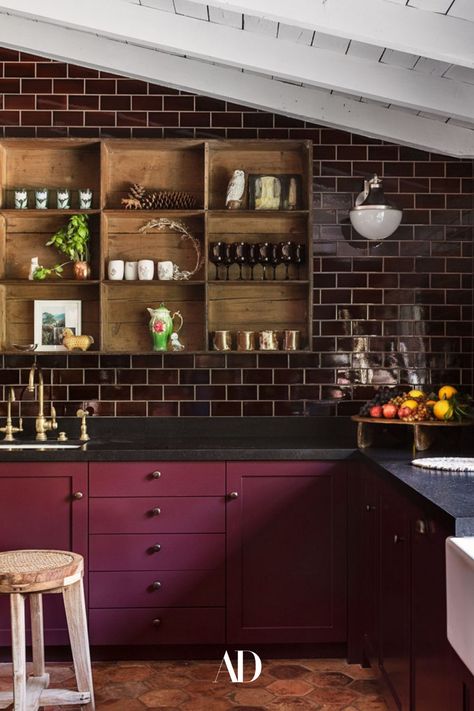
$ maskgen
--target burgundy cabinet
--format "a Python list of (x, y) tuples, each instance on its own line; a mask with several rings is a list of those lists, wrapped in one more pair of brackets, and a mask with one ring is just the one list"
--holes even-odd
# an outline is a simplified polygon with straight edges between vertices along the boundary
[(153, 462), (90, 464), (90, 634), (92, 645), (167, 645), (221, 643), (225, 641), (225, 464), (221, 462)]
[(400, 709), (406, 711), (410, 708), (410, 540), (410, 502), (399, 494), (397, 490), (382, 483), (379, 502), (380, 510), (380, 540), (379, 611), (379, 651), (380, 665), (384, 676)]
[[(25, 548), (38, 548), (72, 550), (87, 558), (87, 464), (68, 462), (58, 463), (29, 462), (21, 463), (0, 463), (0, 494), (1, 510), (0, 533), (0, 551)], [(44, 599), (46, 644), (64, 644), (68, 641), (64, 613), (58, 596), (46, 595)], [(10, 623), (7, 596), (0, 596), (0, 644), (9, 644)], [(79, 492), (83, 494), (82, 498), (73, 497)]]
[(451, 708), (455, 711), (465, 711), (461, 703), (455, 705), (454, 698), (462, 692), (460, 686), (456, 683), (453, 664), (455, 656), (447, 639), (446, 630), (446, 578), (445, 545), (446, 538), (455, 534), (451, 520), (445, 518), (429, 509), (417, 508), (411, 521), (412, 556), (411, 563), (412, 589), (413, 684), (413, 711), (445, 711)]
[(345, 464), (338, 462), (232, 462), (227, 465), (227, 624), (228, 643), (296, 643), (343, 642), (346, 638), (346, 475)]

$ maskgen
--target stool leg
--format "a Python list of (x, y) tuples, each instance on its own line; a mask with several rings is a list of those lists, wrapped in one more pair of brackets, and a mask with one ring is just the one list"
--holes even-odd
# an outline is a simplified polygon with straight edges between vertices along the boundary
[(81, 710), (94, 711), (95, 706), (87, 624), (87, 619), (82, 578), (81, 580), (63, 589), (63, 595), (75, 672), (78, 691), (85, 692), (90, 692), (91, 698), (90, 703), (81, 706)]
[(32, 650), (33, 664), (32, 675), (36, 677), (45, 675), (44, 635), (42, 595), (39, 593), (33, 593), (29, 595), (31, 624)]
[(24, 711), (26, 708), (26, 651), (25, 628), (25, 599), (24, 595), (17, 593), (10, 594), (11, 620), (12, 648), (13, 676), (14, 711)]

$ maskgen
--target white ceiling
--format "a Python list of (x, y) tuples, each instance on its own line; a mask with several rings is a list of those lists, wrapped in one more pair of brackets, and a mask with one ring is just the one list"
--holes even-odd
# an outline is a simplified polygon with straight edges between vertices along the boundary
[(60, 0), (0, 0), (0, 44), (69, 61), (229, 100), (374, 137), (458, 156), (474, 157), (474, 0), (281, 0), (100, 0)]

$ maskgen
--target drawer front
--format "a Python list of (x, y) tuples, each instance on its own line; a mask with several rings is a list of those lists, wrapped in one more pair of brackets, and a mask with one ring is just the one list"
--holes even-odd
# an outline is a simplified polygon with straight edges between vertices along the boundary
[(156, 496), (152, 498), (96, 498), (90, 500), (90, 530), (91, 534), (102, 533), (191, 533), (195, 532), (210, 533), (225, 531), (225, 497), (164, 497)]
[(90, 496), (108, 496), (117, 497), (140, 496), (217, 496), (225, 494), (225, 462), (158, 462), (124, 462), (90, 463)]
[(98, 534), (90, 537), (89, 560), (89, 570), (94, 571), (196, 570), (213, 570), (224, 564), (225, 556), (225, 534), (198, 534), (165, 534), (147, 535), (143, 534), (117, 535)]
[(216, 570), (201, 571), (147, 571), (135, 572), (131, 575), (125, 575), (121, 572), (95, 572), (90, 574), (89, 582), (90, 590), (89, 599), (91, 608), (148, 608), (156, 606), (165, 607), (217, 607), (225, 605), (225, 581), (224, 564)]
[(181, 645), (198, 644), (216, 644), (225, 642), (225, 617), (223, 608), (150, 608), (144, 609), (103, 610), (92, 609), (89, 616), (90, 639), (91, 645), (130, 645), (128, 646), (171, 644)]

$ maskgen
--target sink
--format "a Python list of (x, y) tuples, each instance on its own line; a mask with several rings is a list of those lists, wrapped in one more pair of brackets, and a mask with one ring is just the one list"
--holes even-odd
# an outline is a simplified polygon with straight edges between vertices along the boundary
[(474, 674), (474, 536), (468, 537), (456, 537), (448, 538), (446, 542), (447, 603), (447, 636), (450, 643), (469, 670)]
[(33, 443), (11, 442), (0, 442), (0, 449), (13, 451), (16, 450), (44, 450), (49, 449), (53, 450), (62, 449), (75, 449), (82, 446), (79, 444), (67, 444), (59, 442), (49, 441), (51, 442), (37, 442)]

